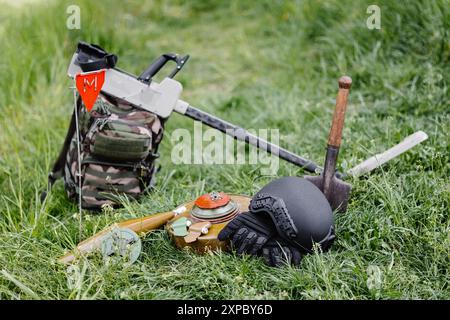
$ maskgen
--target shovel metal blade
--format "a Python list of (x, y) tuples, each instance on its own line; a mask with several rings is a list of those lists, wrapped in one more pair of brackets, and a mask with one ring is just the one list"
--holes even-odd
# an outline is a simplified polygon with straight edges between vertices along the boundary
[[(333, 211), (342, 212), (346, 212), (351, 190), (351, 186), (350, 184), (338, 179), (334, 176), (331, 181), (329, 193), (327, 199)], [(321, 175), (319, 176), (305, 176), (304, 178), (311, 182), (315, 185), (323, 192), (323, 176)]]

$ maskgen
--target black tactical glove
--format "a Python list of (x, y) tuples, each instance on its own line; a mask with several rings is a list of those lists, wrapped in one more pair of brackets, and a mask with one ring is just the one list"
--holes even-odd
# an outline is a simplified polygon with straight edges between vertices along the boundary
[(222, 229), (218, 236), (219, 241), (230, 240), (233, 247), (236, 250), (237, 254), (241, 254), (246, 253), (252, 255), (256, 255), (269, 239), (276, 234), (276, 228), (270, 217), (266, 214), (260, 213), (243, 212), (227, 224), (224, 229)]
[(302, 259), (302, 255), (298, 248), (291, 245), (284, 240), (280, 236), (276, 236), (268, 240), (261, 249), (259, 253), (264, 259), (265, 263), (270, 266), (275, 267), (279, 267), (284, 264), (289, 263), (295, 266), (299, 265)]

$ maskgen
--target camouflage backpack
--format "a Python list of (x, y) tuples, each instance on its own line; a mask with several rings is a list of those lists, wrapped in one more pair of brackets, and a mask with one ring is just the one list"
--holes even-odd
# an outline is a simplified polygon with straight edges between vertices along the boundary
[(153, 185), (156, 170), (155, 161), (158, 157), (157, 149), (163, 135), (164, 125), (162, 119), (150, 112), (141, 110), (101, 93), (98, 98), (91, 112), (87, 112), (80, 97), (77, 98), (77, 110), (80, 128), (81, 174), (78, 176), (78, 157), (76, 133), (75, 112), (72, 116), (71, 123), (62, 150), (49, 175), (49, 188), (60, 177), (64, 177), (64, 185), (70, 199), (78, 200), (79, 190), (79, 179), (81, 179), (81, 193), (82, 207), (86, 209), (100, 209), (104, 205), (118, 206), (122, 197), (136, 199)]

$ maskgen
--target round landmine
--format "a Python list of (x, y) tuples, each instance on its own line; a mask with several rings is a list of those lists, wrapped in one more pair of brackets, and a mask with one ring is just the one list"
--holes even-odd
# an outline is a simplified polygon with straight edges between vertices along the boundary
[(223, 193), (212, 192), (214, 193), (202, 195), (194, 201), (183, 205), (187, 209), (172, 219), (166, 226), (169, 235), (177, 247), (182, 248), (188, 247), (199, 253), (204, 253), (211, 250), (229, 250), (229, 243), (224, 241), (219, 241), (217, 237), (221, 230), (237, 215), (248, 210), (248, 208), (251, 198), (240, 195), (230, 195)]

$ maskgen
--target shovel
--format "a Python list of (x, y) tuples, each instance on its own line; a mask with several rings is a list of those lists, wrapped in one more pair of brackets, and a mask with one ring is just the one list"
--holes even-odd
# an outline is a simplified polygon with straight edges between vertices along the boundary
[(351, 185), (343, 181), (335, 176), (336, 164), (340, 147), (347, 103), (350, 88), (353, 80), (347, 76), (342, 76), (339, 80), (339, 90), (336, 100), (336, 104), (331, 127), (328, 139), (327, 151), (325, 161), (324, 169), (319, 176), (305, 176), (305, 178), (316, 185), (324, 194), (333, 209), (339, 212), (345, 212), (347, 209), (348, 202), (351, 189)]

